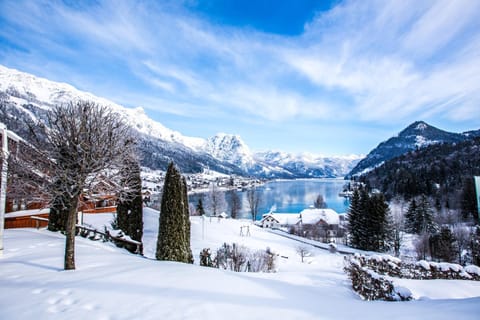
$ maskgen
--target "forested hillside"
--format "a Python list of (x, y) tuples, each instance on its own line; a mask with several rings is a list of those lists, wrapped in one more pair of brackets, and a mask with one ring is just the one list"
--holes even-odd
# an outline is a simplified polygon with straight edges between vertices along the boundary
[(423, 194), (431, 197), (435, 200), (437, 208), (443, 207), (459, 209), (468, 207), (471, 203), (473, 188), (473, 175), (480, 175), (480, 137), (472, 135), (470, 140), (458, 143), (452, 143), (434, 144), (387, 161), (382, 165), (363, 175), (359, 179), (370, 187), (380, 189), (389, 198), (396, 196), (402, 196), (408, 199)]

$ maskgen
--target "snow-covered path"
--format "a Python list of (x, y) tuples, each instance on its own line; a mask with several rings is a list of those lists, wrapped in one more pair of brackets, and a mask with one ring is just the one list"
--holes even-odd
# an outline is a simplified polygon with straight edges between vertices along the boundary
[[(204, 233), (200, 218), (192, 218), (192, 247), (196, 259), (201, 248), (208, 247), (215, 249), (225, 242), (239, 242), (251, 248), (263, 248), (268, 247), (290, 258), (279, 260), (279, 272), (270, 274), (239, 273), (170, 262), (162, 262), (130, 254), (109, 244), (77, 238), (77, 271), (62, 271), (63, 263), (64, 236), (43, 230), (24, 229), (6, 230), (5, 239), (5, 255), (0, 260), (0, 319), (187, 319), (385, 319), (477, 319), (480, 311), (480, 283), (471, 281), (453, 281), (446, 284), (425, 281), (404, 284), (414, 292), (436, 292), (432, 297), (440, 300), (423, 299), (411, 302), (366, 302), (361, 300), (351, 291), (349, 282), (342, 271), (342, 255), (334, 255), (319, 249), (312, 249), (313, 255), (309, 264), (300, 262), (300, 258), (295, 252), (296, 242), (270, 233), (252, 226), (250, 237), (240, 237), (239, 226), (247, 222), (241, 221), (208, 222)], [(152, 238), (156, 231), (155, 212), (145, 212), (146, 238)], [(146, 256), (151, 256), (154, 246), (146, 249)], [(453, 288), (458, 288), (455, 296), (449, 292)], [(153, 243), (155, 239), (150, 239), (147, 243)], [(454, 297), (464, 299), (448, 299)]]

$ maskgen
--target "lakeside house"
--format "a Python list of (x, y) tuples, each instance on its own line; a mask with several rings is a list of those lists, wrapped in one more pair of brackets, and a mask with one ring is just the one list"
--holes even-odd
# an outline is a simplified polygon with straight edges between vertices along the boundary
[(275, 213), (271, 212), (263, 215), (262, 219), (257, 223), (264, 228), (285, 229), (292, 233), (306, 237), (316, 239), (321, 239), (326, 242), (335, 242), (339, 234), (341, 220), (341, 216), (335, 210), (327, 208), (320, 209), (314, 208), (303, 209), (300, 213)]

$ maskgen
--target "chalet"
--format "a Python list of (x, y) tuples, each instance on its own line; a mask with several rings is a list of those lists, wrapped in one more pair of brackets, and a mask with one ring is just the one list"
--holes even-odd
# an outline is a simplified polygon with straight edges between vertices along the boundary
[(299, 214), (297, 213), (270, 213), (263, 215), (263, 216), (259, 223), (263, 228), (272, 228), (289, 227), (289, 226), (297, 224), (299, 220)]

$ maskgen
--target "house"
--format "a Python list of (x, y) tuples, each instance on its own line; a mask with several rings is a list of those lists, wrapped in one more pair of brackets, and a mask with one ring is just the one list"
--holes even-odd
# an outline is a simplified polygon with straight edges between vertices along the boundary
[(300, 214), (300, 218), (297, 227), (303, 231), (304, 235), (313, 238), (321, 238), (326, 242), (334, 242), (337, 236), (339, 228), (340, 221), (340, 217), (338, 213), (332, 209), (326, 208), (322, 209), (312, 208), (303, 210)]
[(261, 227), (266, 228), (275, 228), (286, 227), (297, 224), (299, 220), (299, 214), (297, 213), (267, 213), (269, 214), (264, 214), (262, 218), (259, 223)]

